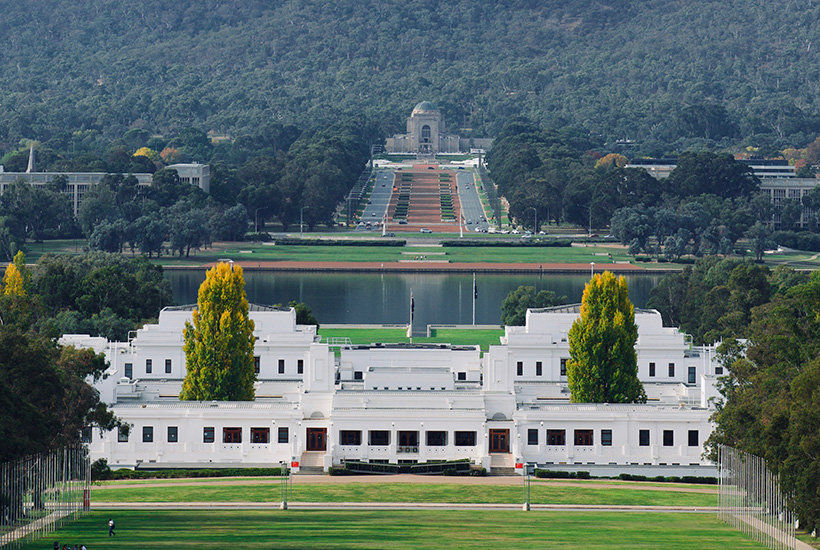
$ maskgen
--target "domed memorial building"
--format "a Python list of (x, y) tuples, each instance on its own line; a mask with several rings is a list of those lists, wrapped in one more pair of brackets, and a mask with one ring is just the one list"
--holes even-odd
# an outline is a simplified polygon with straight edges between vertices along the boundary
[(422, 101), (416, 105), (407, 121), (407, 133), (402, 135), (397, 134), (387, 140), (386, 148), (390, 153), (412, 153), (426, 155), (433, 155), (441, 153), (453, 153), (466, 152), (473, 148), (490, 149), (492, 139), (473, 139), (461, 138), (457, 135), (447, 135), (444, 117), (436, 105), (428, 101)]

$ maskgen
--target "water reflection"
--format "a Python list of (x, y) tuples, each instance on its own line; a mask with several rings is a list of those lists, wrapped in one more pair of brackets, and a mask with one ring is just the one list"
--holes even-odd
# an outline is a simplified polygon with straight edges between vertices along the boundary
[[(262, 304), (286, 303), (292, 300), (306, 303), (321, 323), (403, 324), (408, 322), (410, 289), (413, 290), (415, 302), (415, 325), (438, 324), (472, 324), (472, 274), (372, 273), (353, 274), (253, 272), (245, 271), (246, 289), (250, 302)], [(476, 274), (478, 297), (476, 301), (476, 324), (499, 324), (500, 305), (508, 293), (521, 285), (532, 285), (538, 290), (550, 290), (559, 295), (566, 295), (569, 302), (579, 302), (588, 277), (583, 275)], [(175, 301), (179, 304), (195, 303), (198, 289), (205, 276), (205, 270), (166, 271), (166, 277), (172, 284)], [(630, 297), (636, 307), (645, 307), (650, 291), (660, 281), (661, 275), (627, 275)]]

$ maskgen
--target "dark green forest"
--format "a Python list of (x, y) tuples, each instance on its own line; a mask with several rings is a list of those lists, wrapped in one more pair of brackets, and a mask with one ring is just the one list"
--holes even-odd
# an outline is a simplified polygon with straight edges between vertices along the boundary
[(282, 0), (277, 2), (216, 0), (124, 3), (111, 0), (24, 0), (4, 5), (0, 28), (0, 150), (9, 151), (23, 138), (45, 140), (64, 130), (95, 130), (115, 140), (132, 127), (167, 134), (190, 126), (232, 135), (248, 134), (271, 121), (311, 127), (358, 115), (378, 123), (384, 136), (403, 129), (404, 119), (418, 100), (434, 100), (461, 134), (494, 136), (510, 116), (523, 115), (542, 127), (578, 127), (609, 143), (631, 139), (642, 153), (652, 154), (703, 146), (752, 145), (768, 150), (807, 145), (820, 131), (818, 62), (820, 5), (812, 0), (790, 0), (775, 3), (758, 0), (602, 0), (598, 2), (513, 0), (484, 2), (411, 0)]

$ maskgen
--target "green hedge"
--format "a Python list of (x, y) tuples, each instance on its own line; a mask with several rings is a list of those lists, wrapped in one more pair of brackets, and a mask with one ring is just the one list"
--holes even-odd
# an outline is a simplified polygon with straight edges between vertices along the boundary
[(627, 474), (623, 473), (618, 476), (619, 479), (627, 481), (642, 481), (661, 482), (678, 483), (701, 484), (713, 485), (717, 484), (717, 478), (713, 477), (689, 476), (655, 476), (653, 477), (641, 475)]
[(540, 478), (565, 479), (590, 479), (591, 477), (588, 471), (571, 472), (567, 471), (553, 471), (551, 470), (535, 469), (535, 477)]
[(228, 468), (224, 469), (181, 469), (159, 470), (136, 470), (126, 469), (97, 471), (93, 481), (108, 480), (137, 479), (159, 479), (182, 478), (225, 477), (260, 477), (281, 476), (283, 471), (279, 468)]
[(402, 240), (345, 240), (323, 239), (309, 239), (287, 238), (277, 238), (275, 241), (277, 246), (357, 246), (385, 246), (392, 247), (405, 245), (406, 241)]
[(534, 240), (514, 241), (502, 240), (443, 240), (439, 243), (446, 247), (538, 247), (571, 247), (571, 242), (562, 240), (552, 241), (538, 241)]

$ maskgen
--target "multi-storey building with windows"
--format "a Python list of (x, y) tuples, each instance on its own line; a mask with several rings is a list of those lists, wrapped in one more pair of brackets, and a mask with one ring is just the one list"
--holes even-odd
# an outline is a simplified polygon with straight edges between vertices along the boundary
[(296, 467), (330, 468), (347, 460), (404, 463), (465, 459), (489, 469), (519, 469), (524, 462), (557, 468), (563, 465), (627, 465), (709, 466), (702, 456), (704, 442), (710, 433), (716, 377), (722, 374), (711, 347), (693, 347), (687, 336), (673, 328), (663, 327), (658, 311), (637, 310), (639, 375), (649, 396), (646, 404), (570, 404), (565, 367), (569, 357), (568, 330), (580, 311), (576, 305), (528, 311), (525, 327), (507, 327), (504, 338), (483, 355), (478, 347), (437, 344), (379, 344), (342, 346), (338, 353), (316, 335), (315, 327), (296, 325), (294, 310), (252, 306), (250, 314), (255, 323), (257, 380), (255, 402), (182, 402), (178, 398), (185, 372), (182, 331), (193, 307), (165, 308), (157, 324), (147, 325), (122, 344), (82, 335), (65, 335), (62, 342), (104, 351), (110, 363), (109, 376), (98, 384), (102, 397), (118, 416), (133, 426), (129, 433), (93, 433), (90, 449), (93, 459), (105, 457), (113, 467), (188, 467), (216, 463), (260, 466), (289, 461)]

